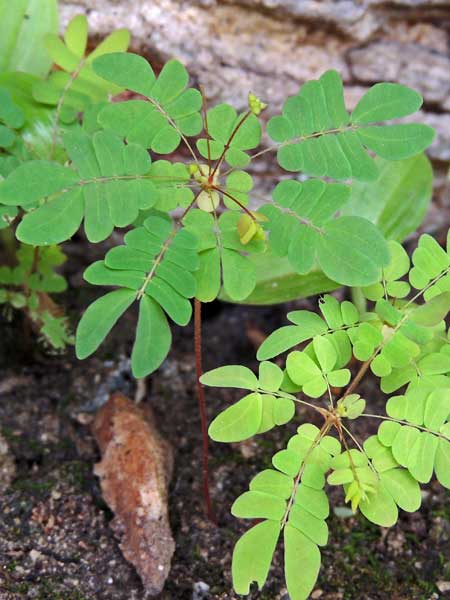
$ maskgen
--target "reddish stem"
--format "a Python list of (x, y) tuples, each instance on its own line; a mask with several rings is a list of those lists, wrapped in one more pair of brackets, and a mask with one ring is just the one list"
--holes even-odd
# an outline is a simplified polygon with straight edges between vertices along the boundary
[(213, 181), (214, 176), (217, 171), (220, 167), (225, 157), (226, 152), (230, 147), (233, 140), (240, 128), (249, 117), (252, 113), (251, 111), (247, 111), (237, 124), (231, 134), (227, 142), (225, 143), (224, 148), (210, 176), (210, 180)]
[(200, 381), (200, 378), (203, 372), (202, 367), (202, 340), (201, 317), (201, 302), (195, 298), (194, 303), (194, 331), (195, 353), (195, 358), (197, 382), (197, 396), (201, 421), (202, 439), (202, 445), (203, 449), (202, 456), (203, 484), (203, 491), (206, 515), (211, 522), (216, 523), (212, 505), (209, 487), (209, 461), (208, 442), (207, 421), (204, 388)]
[(254, 221), (256, 221), (255, 217), (250, 210), (245, 207), (239, 200), (232, 195), (221, 188), (217, 186), (212, 186), (212, 189), (223, 194), (223, 195), (227, 197), (233, 201)]

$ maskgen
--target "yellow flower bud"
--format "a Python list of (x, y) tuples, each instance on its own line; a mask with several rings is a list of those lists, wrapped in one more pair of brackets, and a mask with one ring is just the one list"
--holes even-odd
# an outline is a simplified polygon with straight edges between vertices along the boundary
[(250, 92), (248, 96), (248, 106), (250, 111), (257, 116), (259, 116), (263, 110), (267, 107), (267, 104), (262, 102), (257, 96)]

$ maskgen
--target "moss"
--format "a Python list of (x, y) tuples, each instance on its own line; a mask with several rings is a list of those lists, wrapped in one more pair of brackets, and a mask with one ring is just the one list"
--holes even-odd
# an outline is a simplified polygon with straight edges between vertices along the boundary
[(11, 573), (14, 572), (17, 566), (17, 562), (13, 560), (6, 564), (5, 567), (6, 570)]
[(30, 584), (27, 582), (17, 582), (19, 583), (15, 583), (7, 584), (5, 589), (10, 592), (13, 593), (18, 593), (22, 594), (27, 593), (30, 589)]
[(53, 600), (88, 600), (86, 596), (80, 592), (76, 590), (68, 591), (59, 591), (55, 589), (55, 585), (52, 581), (47, 579), (42, 581), (39, 587), (37, 599), (40, 600), (49, 600), (50, 598)]
[(28, 479), (20, 479), (15, 481), (14, 481), (10, 488), (13, 490), (26, 493), (36, 497), (42, 498), (48, 495), (55, 484), (54, 480), (39, 481), (35, 481)]
[(82, 461), (74, 460), (63, 464), (61, 471), (62, 478), (68, 483), (81, 491), (85, 491), (91, 478), (91, 465)]

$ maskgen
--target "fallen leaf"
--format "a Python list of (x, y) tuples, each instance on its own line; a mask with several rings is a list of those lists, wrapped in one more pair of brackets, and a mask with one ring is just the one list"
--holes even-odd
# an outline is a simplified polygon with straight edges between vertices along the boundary
[(95, 474), (99, 477), (104, 498), (115, 515), (111, 525), (120, 540), (120, 547), (125, 558), (136, 567), (148, 595), (158, 595), (163, 588), (170, 569), (171, 559), (175, 548), (168, 517), (168, 486), (172, 470), (172, 453), (170, 447), (161, 437), (156, 428), (150, 410), (139, 407), (121, 393), (114, 393), (98, 412), (93, 424), (93, 430), (103, 458), (95, 467)]

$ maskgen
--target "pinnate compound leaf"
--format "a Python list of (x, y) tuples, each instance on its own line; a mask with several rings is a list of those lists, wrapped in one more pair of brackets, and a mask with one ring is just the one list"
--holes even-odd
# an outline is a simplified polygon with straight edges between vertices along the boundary
[(363, 286), (378, 280), (383, 266), (387, 265), (388, 253), (386, 243), (381, 233), (372, 223), (360, 217), (341, 217), (333, 219), (337, 211), (345, 205), (349, 198), (350, 187), (340, 184), (332, 184), (313, 179), (302, 183), (292, 180), (283, 181), (276, 186), (273, 195), (275, 205), (265, 205), (260, 210), (269, 220), (267, 227), (270, 231), (269, 240), (272, 251), (280, 256), (286, 256), (296, 273), (304, 274), (310, 271), (317, 262), (327, 277), (342, 284), (356, 286)]
[(112, 104), (104, 108), (99, 115), (99, 121), (103, 127), (112, 130), (129, 141), (136, 142), (161, 154), (170, 153), (177, 148), (181, 140), (181, 134), (192, 136), (198, 134), (202, 127), (202, 119), (199, 112), (202, 104), (201, 94), (198, 90), (187, 88), (189, 77), (185, 68), (179, 61), (171, 60), (165, 64), (160, 74), (156, 78), (151, 67), (143, 57), (130, 53), (126, 54), (110, 54), (97, 59), (94, 63), (96, 73), (106, 79), (147, 97), (149, 101), (135, 100)]
[(202, 384), (213, 387), (226, 387), (253, 390), (257, 389), (258, 385), (258, 380), (252, 371), (246, 367), (237, 365), (229, 365), (217, 368), (203, 374), (200, 379)]
[(76, 354), (79, 359), (85, 358), (92, 354), (100, 345), (120, 317), (134, 301), (136, 297), (136, 293), (131, 290), (120, 289), (111, 292), (101, 297), (89, 306), (83, 315), (78, 325), (76, 335)]
[(424, 150), (433, 141), (434, 130), (426, 125), (409, 124), (403, 125), (380, 126), (375, 123), (415, 112), (421, 104), (421, 97), (415, 92), (397, 84), (378, 84), (369, 90), (361, 100), (350, 118), (345, 111), (342, 82), (337, 72), (329, 71), (318, 80), (309, 81), (302, 86), (298, 94), (285, 102), (281, 116), (275, 116), (268, 123), (268, 135), (280, 144), (278, 151), (278, 161), (281, 167), (289, 171), (302, 171), (312, 176), (322, 177), (326, 176), (342, 180), (353, 178), (362, 181), (372, 181), (377, 178), (378, 170), (376, 164), (366, 152), (366, 148), (387, 159), (395, 160), (412, 156)]
[(240, 538), (236, 545), (233, 553), (232, 570), (233, 585), (237, 594), (249, 594), (251, 583), (256, 582), (260, 590), (263, 587), (267, 577), (272, 559), (280, 533), (280, 526), (278, 522), (274, 521), (263, 521), (250, 529)]
[(45, 39), (45, 44), (49, 54), (59, 69), (52, 72), (46, 80), (37, 80), (33, 86), (33, 98), (39, 102), (49, 105), (59, 107), (58, 112), (59, 117), (64, 123), (69, 123), (75, 120), (78, 112), (85, 111), (91, 104), (107, 100), (109, 94), (116, 94), (120, 92), (121, 88), (106, 81), (97, 75), (92, 68), (92, 61), (101, 55), (113, 52), (126, 52), (131, 35), (124, 29), (115, 31), (106, 38), (97, 47), (89, 56), (85, 56), (87, 41), (87, 21), (85, 15), (78, 15), (71, 20), (66, 31), (64, 42), (55, 34), (48, 34)]
[[(65, 144), (71, 158), (73, 168), (63, 167), (55, 163), (32, 161), (19, 166), (6, 180), (0, 183), (0, 202), (6, 204), (19, 203), (27, 208), (38, 202), (46, 202), (24, 217), (19, 229), (20, 238), (29, 244), (38, 245), (61, 242), (70, 237), (79, 225), (77, 207), (82, 206), (85, 228), (88, 239), (93, 242), (101, 241), (110, 235), (114, 227), (123, 227), (132, 223), (138, 216), (140, 209), (148, 209), (160, 200), (161, 181), (151, 173), (150, 157), (144, 148), (135, 144), (125, 145), (122, 140), (110, 132), (98, 132), (91, 136), (81, 131), (72, 131), (64, 136)], [(66, 223), (65, 231), (55, 227), (51, 240), (47, 240), (45, 222), (53, 220), (57, 222)], [(181, 174), (174, 179), (182, 185), (185, 179)], [(61, 211), (68, 213), (60, 216)]]
[(230, 407), (218, 415), (211, 424), (208, 431), (210, 436), (214, 441), (227, 442), (235, 442), (247, 439), (255, 434), (258, 430), (261, 422), (262, 414), (262, 399), (260, 394), (253, 393), (246, 396)]
[(135, 377), (143, 377), (158, 368), (168, 353), (171, 342), (171, 332), (164, 312), (179, 325), (186, 325), (191, 318), (192, 308), (189, 298), (194, 296), (196, 288), (195, 278), (192, 273), (198, 267), (197, 239), (189, 232), (184, 229), (176, 231), (170, 218), (166, 214), (155, 211), (144, 221), (144, 225), (131, 230), (124, 236), (125, 244), (111, 248), (107, 253), (104, 260), (93, 264), (85, 271), (85, 279), (96, 285), (118, 286), (122, 288), (119, 292), (130, 293), (140, 301), (139, 317), (132, 355), (132, 370)]
[(287, 255), (290, 263), (297, 274), (306, 274), (313, 268), (315, 261), (321, 231), (320, 227), (331, 220), (335, 214), (347, 201), (350, 193), (349, 187), (341, 184), (328, 184), (315, 178), (303, 183), (293, 180), (283, 181), (276, 186), (273, 195), (275, 205), (265, 205), (259, 210), (269, 221), (267, 228), (271, 231), (269, 238), (272, 251), (279, 256)]

